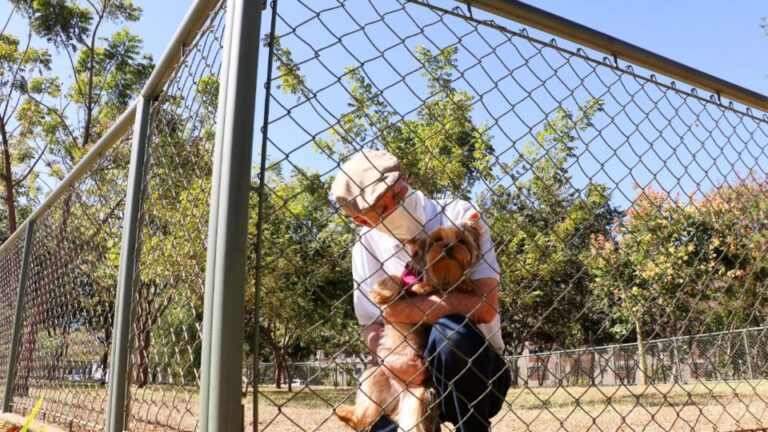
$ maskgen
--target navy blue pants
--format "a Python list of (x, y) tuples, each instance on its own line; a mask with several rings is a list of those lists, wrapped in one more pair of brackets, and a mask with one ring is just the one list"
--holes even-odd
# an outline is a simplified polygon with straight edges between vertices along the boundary
[[(459, 432), (482, 432), (490, 430), (490, 419), (500, 411), (511, 382), (511, 376), (502, 357), (492, 348), (480, 331), (462, 315), (449, 315), (440, 319), (431, 327), (424, 355), (430, 367), (431, 377), (439, 398), (440, 416), (441, 422), (451, 422)], [(397, 426), (388, 417), (382, 417), (371, 427), (370, 432), (397, 432)]]

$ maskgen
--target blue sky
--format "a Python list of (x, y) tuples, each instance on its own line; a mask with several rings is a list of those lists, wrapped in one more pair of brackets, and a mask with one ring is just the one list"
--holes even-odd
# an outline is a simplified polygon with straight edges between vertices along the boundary
[[(762, 0), (741, 0), (733, 1), (711, 0), (637, 0), (633, 1), (583, 0), (577, 1), (555, 0), (528, 0), (528, 3), (671, 58), (719, 77), (762, 93), (768, 93), (768, 40), (760, 26), (762, 16), (768, 16), (768, 3)], [(144, 16), (132, 30), (143, 37), (148, 51), (159, 57), (191, 2), (182, 0), (135, 0), (144, 10)], [(7, 3), (3, 2), (2, 7), (7, 9)]]
[[(528, 0), (529, 3), (732, 82), (762, 93), (768, 93), (768, 40), (760, 26), (762, 16), (768, 15), (768, 3), (756, 0), (741, 0), (734, 2), (711, 0), (686, 0), (664, 1), (656, 0), (628, 1), (586, 0), (578, 1)], [(728, 176), (727, 166), (742, 149), (734, 149), (729, 156), (728, 149), (715, 148), (722, 156), (711, 158), (702, 153), (680, 155), (680, 149), (672, 145), (655, 145), (654, 150), (637, 157), (631, 170), (606, 155), (603, 159), (585, 154), (574, 180), (578, 182), (595, 173), (599, 181), (615, 185), (626, 196), (617, 198), (624, 205), (631, 194), (631, 182), (649, 183), (655, 178), (665, 188), (666, 184), (678, 184), (683, 192), (700, 183), (707, 177), (714, 183)], [(144, 10), (141, 22), (131, 24), (131, 30), (143, 38), (146, 50), (158, 60), (191, 4), (190, 0), (167, 0), (157, 1), (135, 0)], [(322, 128), (322, 121), (315, 120), (288, 122), (274, 125), (272, 137), (278, 142), (301, 142)], [(503, 123), (493, 134), (503, 148), (508, 141), (515, 147), (532, 136), (512, 132), (518, 126), (503, 118)], [(603, 133), (605, 142), (592, 145), (595, 153), (606, 153), (612, 143), (623, 138), (618, 121)], [(308, 149), (292, 154), (292, 160), (322, 171), (332, 165), (317, 165), (312, 153)], [(330, 50), (323, 53), (332, 62), (350, 64), (344, 53)], [(402, 88), (396, 87), (398, 91), (393, 100), (398, 107), (412, 106)], [(280, 12), (289, 20), (302, 14), (302, 10), (288, 11), (289, 2), (282, 0)], [(687, 140), (706, 139), (706, 135), (698, 136), (696, 130), (677, 130), (676, 135), (687, 135)], [(325, 102), (328, 106), (344, 102), (343, 93), (327, 92), (333, 99)], [(320, 77), (323, 71), (311, 61), (303, 72)], [(0, 0), (0, 18), (4, 19), (10, 10), (8, 0)], [(548, 95), (532, 93), (531, 100), (543, 104)], [(475, 115), (481, 119), (497, 115), (479, 108)], [(371, 64), (371, 74), (387, 75), (379, 65)], [(668, 168), (660, 172), (644, 166), (664, 163)], [(297, 60), (302, 60), (302, 47), (292, 47)], [(322, 35), (318, 32), (311, 43), (321, 46)], [(616, 178), (609, 176), (613, 169), (625, 172)], [(10, 31), (20, 32), (20, 23), (14, 22)], [(676, 174), (681, 170), (687, 172), (689, 178)], [(529, 112), (536, 114), (536, 106), (529, 106)], [(513, 91), (517, 87), (509, 86), (504, 90)], [(308, 129), (302, 138), (301, 127)], [(272, 150), (271, 159), (280, 153)], [(627, 138), (627, 144), (633, 144), (633, 138)], [(697, 120), (684, 118), (683, 123)], [(493, 95), (488, 95), (488, 102), (493, 101)], [(690, 167), (696, 161), (700, 167)], [(652, 104), (651, 100), (639, 104)], [(631, 118), (622, 120), (626, 124)], [(625, 176), (631, 171), (632, 177)]]
[[(666, 56), (719, 77), (762, 93), (768, 93), (768, 40), (760, 26), (762, 16), (768, 16), (768, 3), (762, 0), (739, 0), (733, 1), (711, 0), (636, 0), (632, 1), (586, 0), (575, 1), (559, 0), (528, 0), (528, 3)], [(144, 38), (147, 50), (159, 58), (192, 1), (188, 0), (134, 0), (145, 10), (141, 21), (131, 29)], [(0, 5), (1, 17), (6, 15), (8, 3), (2, 0)]]

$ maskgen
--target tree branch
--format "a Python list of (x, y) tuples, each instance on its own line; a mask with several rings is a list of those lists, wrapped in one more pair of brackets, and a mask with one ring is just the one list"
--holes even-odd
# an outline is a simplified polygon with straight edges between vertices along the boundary
[(17, 78), (22, 65), (27, 54), (30, 48), (32, 35), (30, 26), (28, 32), (27, 43), (23, 54), (20, 56), (15, 68), (11, 76), (11, 85), (8, 86), (8, 92), (6, 96), (7, 98), (5, 106), (3, 110), (3, 117), (7, 119), (7, 112), (14, 86), (13, 85)]
[(52, 108), (41, 100), (36, 98), (30, 94), (29, 95), (30, 99), (37, 103), (46, 109), (54, 114), (64, 126), (64, 129), (73, 141), (76, 146), (79, 142), (69, 127), (62, 115), (56, 110)]
[(29, 170), (20, 178), (13, 182), (13, 186), (15, 187), (17, 186), (27, 179), (29, 175), (33, 172), (36, 166), (42, 158), (50, 145), (47, 142), (44, 147), (40, 151), (36, 159), (29, 168)]
[(90, 142), (93, 114), (93, 87), (95, 68), (95, 59), (96, 55), (95, 48), (97, 35), (105, 14), (107, 5), (103, 2), (103, 7), (99, 12), (97, 21), (93, 29), (90, 44), (88, 48), (90, 53), (87, 88), (88, 95), (85, 104), (86, 114), (83, 135), (82, 147), (87, 146)]
[(14, 5), (4, 25), (3, 26), (2, 30), (0, 30), (0, 34), (6, 34), (6, 31), (9, 24), (16, 10), (16, 6)]

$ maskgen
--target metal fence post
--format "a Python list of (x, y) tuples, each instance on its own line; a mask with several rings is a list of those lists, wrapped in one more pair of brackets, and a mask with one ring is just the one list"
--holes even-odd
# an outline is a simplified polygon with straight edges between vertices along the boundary
[(23, 312), (26, 290), (26, 285), (34, 231), (34, 219), (29, 219), (27, 223), (25, 240), (20, 271), (18, 289), (10, 351), (8, 359), (8, 363), (3, 402), (2, 412), (9, 412), (12, 400), (15, 376), (21, 339)]
[(203, 323), (201, 338), (202, 338), (200, 391), (200, 412), (199, 423), (203, 432), (207, 426), (208, 412), (208, 398), (210, 362), (210, 343), (212, 339), (212, 315), (214, 284), (215, 254), (219, 187), (221, 174), (221, 143), (224, 133), (226, 99), (227, 93), (227, 79), (229, 67), (229, 52), (226, 48), (231, 46), (231, 31), (234, 18), (234, 8), (227, 8), (223, 42), (222, 59), (219, 75), (219, 89), (217, 110), (215, 140), (213, 156), (212, 176), (210, 188), (209, 213), (207, 245), (207, 258), (205, 276)]
[(677, 345), (677, 340), (672, 338), (673, 344), (673, 353), (675, 364), (676, 371), (675, 378), (678, 382), (683, 383), (683, 373), (679, 357), (679, 353)]
[(252, 147), (261, 14), (261, 2), (242, 0), (228, 0), (227, 8), (232, 9), (233, 17), (229, 42), (224, 48), (229, 55), (226, 82), (226, 105), (218, 108), (224, 109), (223, 137), (220, 142), (220, 173), (216, 225), (208, 228), (216, 230), (216, 241), (209, 253), (215, 253), (213, 260), (213, 292), (205, 299), (213, 302), (206, 310), (210, 313), (209, 326), (202, 336), (209, 339), (204, 344), (209, 350), (201, 374), (208, 379), (201, 381), (201, 409), (206, 409), (207, 417), (200, 427), (203, 432), (230, 432), (242, 429), (241, 392), (241, 379), (245, 283)]
[(106, 428), (110, 432), (122, 432), (125, 428), (128, 411), (126, 407), (128, 387), (127, 382), (130, 342), (130, 329), (137, 247), (139, 231), (139, 221), (146, 157), (151, 101), (148, 97), (140, 96), (137, 106), (134, 129), (124, 215), (114, 321), (113, 326), (113, 341), (109, 374), (109, 383)]
[(752, 367), (752, 363), (748, 340), (747, 336), (747, 332), (745, 329), (742, 334), (745, 351), (747, 368), (749, 374), (750, 380), (754, 380), (754, 376)]

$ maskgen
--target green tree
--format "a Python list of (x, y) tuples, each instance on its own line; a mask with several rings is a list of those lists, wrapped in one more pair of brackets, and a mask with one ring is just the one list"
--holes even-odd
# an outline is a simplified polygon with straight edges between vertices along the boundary
[(218, 90), (218, 82), (215, 76), (205, 74), (195, 77), (195, 86), (181, 95), (180, 90), (166, 92), (158, 100), (152, 116), (150, 153), (141, 234), (140, 264), (134, 303), (137, 309), (134, 321), (135, 344), (134, 383), (141, 388), (152, 382), (154, 372), (159, 372), (167, 379), (172, 379), (176, 382), (193, 382), (200, 363), (200, 339), (199, 328), (202, 323), (206, 260), (206, 224), (208, 219), (212, 169), (211, 162), (214, 143)]
[[(761, 228), (767, 207), (765, 184), (747, 181), (733, 186), (723, 185), (713, 189), (700, 200), (683, 200), (652, 188), (637, 188), (637, 196), (621, 222), (610, 236), (598, 236), (593, 239), (593, 255), (590, 270), (595, 279), (594, 290), (599, 307), (606, 312), (607, 329), (619, 340), (629, 337), (637, 341), (639, 353), (644, 353), (644, 341), (650, 336), (662, 338), (719, 331), (729, 328), (741, 328), (764, 323), (766, 299), (762, 287), (766, 279), (765, 234)], [(640, 368), (647, 383), (645, 356), (640, 355)], [(749, 309), (751, 314), (739, 313)]]
[(1, 197), (5, 204), (4, 213), (5, 229), (3, 238), (7, 238), (17, 228), (19, 216), (19, 206), (27, 210), (29, 206), (23, 205), (29, 195), (34, 196), (36, 174), (36, 166), (43, 152), (44, 144), (36, 142), (35, 134), (40, 126), (40, 122), (46, 115), (43, 109), (22, 103), (28, 94), (34, 94), (37, 98), (44, 99), (58, 96), (59, 90), (55, 79), (45, 78), (50, 72), (52, 59), (47, 50), (31, 48), (31, 34), (27, 34), (27, 40), (23, 47), (18, 38), (3, 31), (0, 35), (0, 85), (3, 89), (0, 93), (0, 142), (2, 154), (2, 167), (0, 171)]
[[(4, 129), (13, 131), (3, 143), (11, 157), (5, 159), (6, 190), (4, 195), (10, 230), (21, 194), (32, 206), (41, 179), (58, 181), (78, 162), (128, 105), (151, 72), (152, 61), (149, 55), (141, 54), (141, 39), (122, 28), (108, 35), (108, 27), (138, 20), (142, 10), (129, 0), (74, 1), (66, 0), (9, 0), (15, 13), (25, 18), (29, 31), (25, 42), (9, 35), (3, 37), (2, 69), (15, 71), (2, 78), (14, 80), (4, 102), (15, 110), (11, 117), (4, 111)], [(99, 217), (87, 219), (87, 213), (97, 208), (99, 203), (78, 200), (74, 194), (68, 194), (58, 205), (57, 222), (52, 236), (76, 244), (85, 245), (95, 241), (107, 243), (92, 244), (89, 253), (117, 247), (102, 235), (89, 240), (91, 233), (101, 231), (108, 222)], [(50, 332), (60, 331), (68, 326), (53, 319), (51, 311), (39, 307), (25, 338), (25, 350), (20, 359), (20, 376), (28, 376), (37, 336), (42, 326)], [(97, 326), (104, 335), (106, 352), (110, 343), (109, 331), (103, 329), (111, 326), (111, 313), (104, 300), (82, 305), (74, 295), (56, 298), (70, 304), (57, 306), (70, 310), (81, 310), (90, 306), (92, 319), (84, 320)], [(89, 281), (80, 288), (94, 293), (90, 300), (113, 298), (115, 279), (113, 274), (92, 269), (82, 281)], [(39, 296), (47, 299), (67, 283), (62, 275), (67, 272), (66, 264), (55, 259), (46, 272), (59, 278), (48, 280)], [(34, 40), (51, 48), (69, 68), (71, 82), (51, 74), (52, 57), (47, 49), (31, 49)], [(95, 181), (104, 180), (102, 185), (113, 184), (115, 172), (106, 171), (92, 174)], [(95, 187), (80, 192), (98, 194), (104, 192)], [(103, 262), (100, 257), (81, 258), (87, 262)], [(6, 65), (15, 63), (16, 67), (9, 70)]]
[[(253, 354), (254, 329), (258, 325), (261, 340), (267, 346), (276, 365), (275, 384), (279, 389), (284, 379), (288, 380), (290, 389), (292, 362), (313, 357), (317, 349), (342, 350), (346, 353), (360, 352), (359, 331), (353, 323), (354, 317), (348, 295), (353, 282), (351, 272), (351, 247), (355, 232), (334, 212), (327, 195), (330, 183), (314, 173), (295, 171), (288, 180), (278, 172), (270, 172), (261, 216), (265, 218), (262, 247), (264, 252), (261, 269), (251, 264), (249, 281), (255, 281), (258, 271), (262, 270), (260, 308), (257, 324), (251, 307), (247, 309), (246, 322), (249, 352)], [(250, 262), (255, 263), (256, 227), (253, 223), (249, 238), (251, 254)], [(258, 199), (252, 201), (252, 220), (256, 220)], [(252, 304), (254, 289), (249, 289), (247, 304)]]
[[(414, 48), (414, 56), (421, 65), (421, 74), (426, 91), (423, 102), (412, 117), (404, 117), (391, 107), (377, 88), (369, 82), (361, 68), (346, 67), (344, 75), (349, 91), (348, 111), (340, 115), (336, 123), (331, 126), (325, 136), (319, 137), (314, 142), (316, 150), (329, 158), (342, 161), (362, 148), (383, 148), (397, 156), (409, 178), (410, 184), (430, 196), (437, 197), (449, 196), (470, 199), (473, 188), (480, 181), (492, 182), (495, 178), (492, 170), (495, 158), (487, 125), (475, 122), (472, 116), (475, 99), (470, 93), (455, 86), (457, 47), (444, 48), (436, 54), (422, 45)], [(299, 67), (293, 59), (290, 49), (283, 47), (278, 39), (274, 44), (278, 75), (278, 88), (301, 99), (312, 99), (313, 93)]]
[(602, 101), (590, 99), (575, 114), (564, 108), (558, 109), (516, 159), (511, 164), (503, 164), (501, 170), (509, 176), (508, 181), (484, 193), (480, 199), (482, 212), (488, 219), (495, 238), (497, 255), (502, 274), (500, 303), (505, 342), (512, 354), (519, 354), (527, 343), (535, 343), (540, 350), (555, 347), (570, 348), (604, 341), (607, 337), (601, 330), (599, 312), (592, 309), (590, 279), (585, 270), (592, 235), (607, 234), (619, 211), (611, 205), (607, 186), (590, 182), (580, 191), (573, 188), (568, 168), (575, 158), (579, 143), (579, 133), (592, 127), (592, 118), (602, 110)]
[[(62, 179), (129, 104), (153, 68), (151, 56), (141, 53), (142, 40), (124, 28), (105, 37), (106, 24), (117, 25), (138, 20), (142, 10), (129, 0), (103, 0), (96, 2), (57, 0), (9, 0), (13, 8), (11, 15), (18, 14), (26, 20), (29, 31), (24, 40), (4, 32), (0, 42), (0, 79), (8, 90), (1, 95), (0, 133), (3, 147), (3, 167), (0, 180), (4, 183), (6, 208), (9, 232), (15, 230), (18, 218), (17, 211), (19, 204), (34, 205), (41, 178)], [(32, 48), (35, 39), (53, 49), (70, 67), (71, 83), (52, 74), (52, 56), (48, 48)]]

